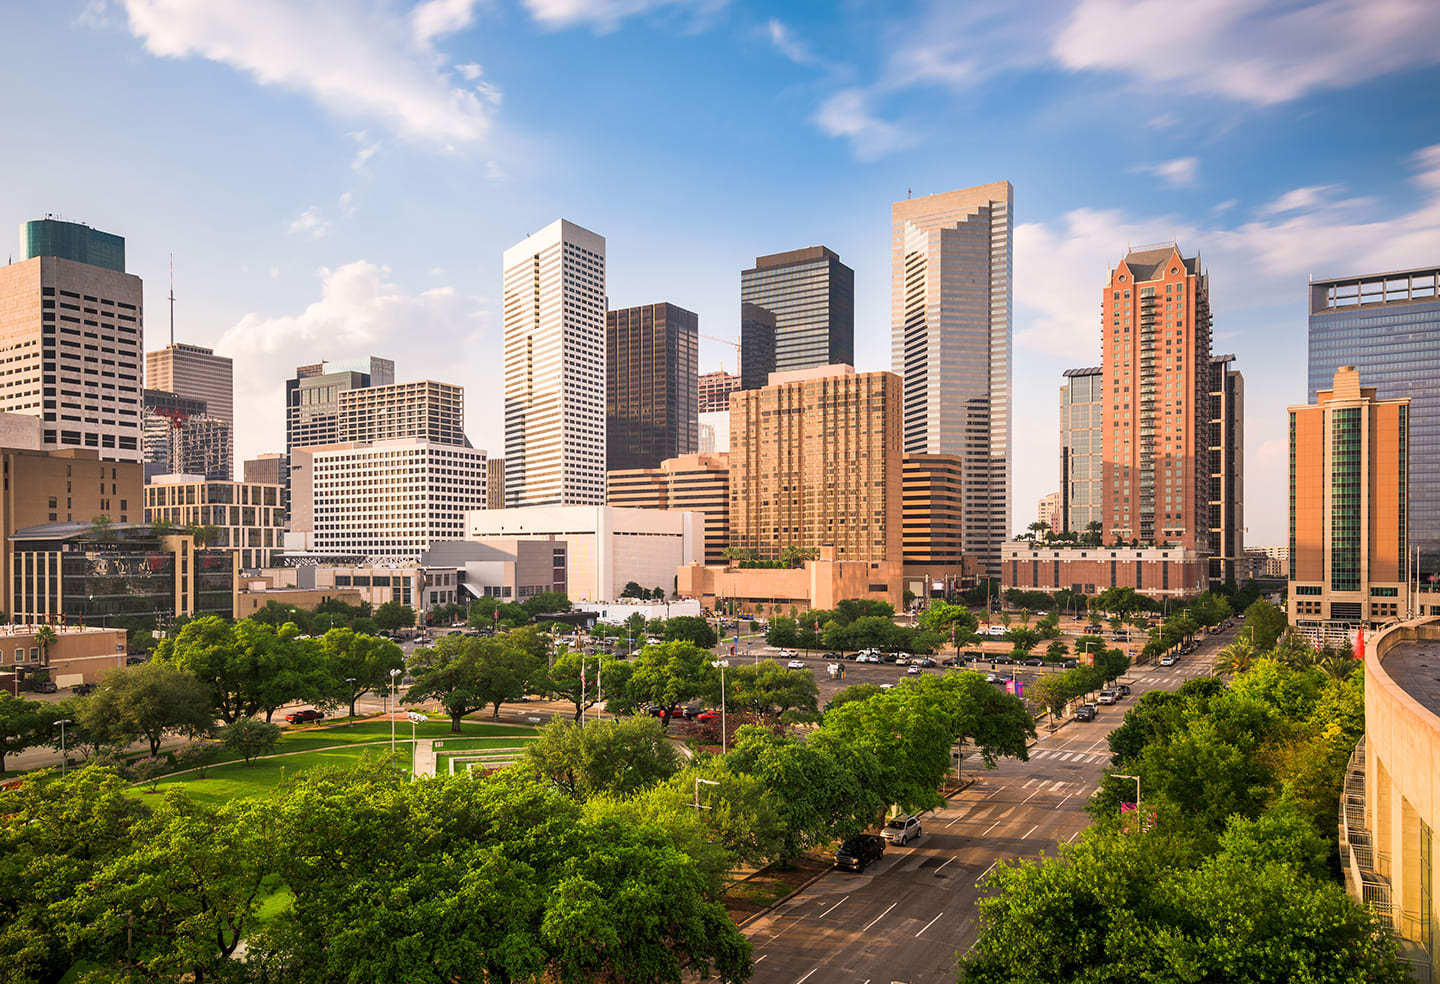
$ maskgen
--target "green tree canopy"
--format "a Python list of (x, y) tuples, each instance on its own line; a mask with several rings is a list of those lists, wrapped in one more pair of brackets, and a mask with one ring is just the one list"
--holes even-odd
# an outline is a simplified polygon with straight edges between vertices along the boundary
[(671, 642), (646, 647), (634, 660), (633, 671), (627, 686), (627, 698), (630, 706), (637, 707), (647, 704), (660, 705), (662, 724), (668, 728), (671, 708), (698, 698), (718, 694), (718, 673), (711, 665), (713, 655), (687, 642)]
[(46, 702), (16, 698), (6, 691), (0, 691), (0, 772), (5, 771), (7, 756), (44, 743), (54, 720), (59, 720), (61, 716), (56, 714), (54, 706)]
[(680, 768), (681, 756), (654, 718), (645, 716), (618, 720), (591, 721), (582, 725), (556, 720), (542, 728), (536, 740), (526, 745), (521, 767), (534, 773), (575, 799), (585, 800), (597, 795), (628, 797), (668, 778)]
[(452, 733), (461, 733), (461, 719), (468, 714), (492, 705), (497, 719), (501, 703), (521, 697), (543, 671), (543, 662), (530, 652), (528, 637), (511, 639), (511, 633), (489, 638), (474, 638), (451, 634), (442, 637), (434, 646), (417, 649), (409, 667), (416, 681), (404, 697), (411, 704), (435, 697), (452, 720)]
[(416, 623), (416, 613), (414, 608), (394, 600), (382, 603), (375, 612), (374, 621), (378, 629), (382, 631), (394, 631), (399, 629), (412, 628)]
[[(556, 655), (546, 674), (546, 681), (550, 695), (568, 700), (575, 705), (575, 719), (579, 720), (586, 710), (600, 701), (602, 693), (622, 696), (615, 703), (616, 707), (625, 706), (629, 679), (633, 671), (633, 663), (607, 655), (586, 656), (576, 651), (566, 651)], [(582, 680), (582, 667), (587, 677)]]
[(703, 649), (714, 649), (718, 642), (718, 636), (711, 622), (700, 616), (679, 616), (666, 620), (664, 626), (664, 639), (668, 642), (682, 641), (691, 643)]
[(818, 714), (818, 688), (812, 670), (788, 670), (774, 660), (763, 660), (756, 663), (734, 665), (726, 672), (727, 699), (730, 707), (774, 719), (779, 719), (788, 712), (794, 712), (807, 719)]
[(137, 666), (113, 670), (104, 676), (100, 685), (80, 706), (81, 724), (91, 733), (101, 737), (104, 745), (122, 747), (141, 737), (148, 742), (152, 756), (157, 755), (163, 738), (169, 733), (182, 733), (195, 736), (208, 732), (215, 724), (215, 715), (207, 689), (191, 676), (167, 664), (150, 661)]

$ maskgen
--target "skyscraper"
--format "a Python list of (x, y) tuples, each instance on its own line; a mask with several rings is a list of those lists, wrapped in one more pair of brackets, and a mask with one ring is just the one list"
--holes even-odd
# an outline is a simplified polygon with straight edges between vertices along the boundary
[(396, 383), (343, 390), (336, 395), (340, 420), (339, 440), (345, 442), (370, 442), (411, 438), (418, 438), (439, 444), (469, 446), (465, 433), (464, 388), (457, 385), (427, 380), (409, 383)]
[[(145, 358), (146, 370), (145, 379), (147, 390), (169, 392), (185, 398), (205, 401), (207, 416), (224, 423), (232, 438), (234, 430), (233, 389), (233, 364), (231, 358), (215, 355), (213, 349), (194, 345), (172, 343), (163, 349), (147, 352)], [(223, 463), (225, 474), (215, 474), (207, 477), (229, 480), (233, 473), (233, 449), (230, 459)]]
[(663, 460), (697, 450), (698, 366), (698, 315), (672, 304), (659, 303), (608, 311), (606, 335), (607, 397), (606, 415), (607, 469), (657, 468)]
[(295, 378), (286, 381), (286, 453), (296, 447), (330, 444), (343, 440), (345, 431), (340, 403), (340, 394), (349, 390), (394, 384), (394, 364), (392, 360), (371, 357), (357, 362), (327, 362), (297, 367)]
[(1440, 264), (1427, 267), (1311, 281), (1309, 287), (1308, 399), (1313, 403), (1341, 365), (1354, 366), (1380, 399), (1411, 399), (1409, 532), (1411, 545), (1419, 551), (1418, 568), (1423, 584), (1430, 585), (1430, 575), (1440, 575)]
[(199, 475), (211, 480), (230, 481), (233, 458), (233, 434), (228, 423), (209, 415), (206, 401), (181, 396), (169, 391), (145, 389), (144, 394), (143, 429), (143, 448), (144, 474), (146, 482), (158, 476), (176, 474)]
[(758, 305), (742, 301), (741, 312), (740, 388), (748, 390), (760, 388), (768, 384), (769, 374), (776, 371), (776, 319), (774, 313)]
[(124, 239), (75, 223), (47, 219), (21, 224), (19, 261), (0, 268), (0, 360), (8, 366), (0, 381), (0, 410), (41, 418), (41, 448), (49, 450), (69, 447), (94, 449), (103, 460), (140, 462), (142, 430), (143, 287), (139, 277), (125, 273)]
[(1198, 257), (1184, 258), (1174, 243), (1131, 250), (1111, 274), (1102, 296), (1102, 327), (1104, 342), (1104, 497), (1102, 514), (1106, 535), (1147, 544), (1174, 542), (1203, 553), (1210, 549), (1211, 354), (1208, 279)]
[(1227, 354), (1211, 358), (1210, 431), (1210, 495), (1209, 510), (1210, 546), (1210, 578), (1218, 585), (1230, 580), (1244, 580), (1236, 566), (1245, 557), (1243, 508), (1244, 500), (1244, 376), (1232, 366), (1235, 356)]
[(603, 505), (605, 497), (606, 443), (606, 322), (605, 239), (562, 218), (504, 252), (505, 399), (506, 505), (512, 507), (548, 504), (573, 505)]
[(1103, 368), (1091, 367), (1066, 370), (1063, 374), (1067, 381), (1060, 389), (1060, 514), (1062, 531), (1086, 532), (1090, 522), (1102, 522), (1103, 472)]
[(740, 377), (723, 369), (698, 375), (698, 389), (699, 395), (698, 412), (703, 413), (724, 411), (729, 412), (729, 394), (740, 387)]
[(1344, 365), (1335, 372), (1333, 386), (1320, 389), (1315, 404), (1290, 407), (1290, 535), (1289, 590), (1291, 621), (1315, 638), (1331, 640), (1333, 628), (1380, 622), (1407, 615), (1409, 579), (1407, 537), (1408, 432), (1412, 406), (1408, 399), (1380, 400), (1374, 387), (1361, 387), (1361, 373)]
[(1010, 509), (1013, 189), (1007, 181), (897, 202), (892, 205), (892, 368), (904, 378), (904, 448), (911, 453), (956, 454), (962, 457), (965, 488), (965, 549), (989, 576), (999, 576), (999, 547), (1009, 533)]
[(775, 335), (773, 371), (793, 371), (828, 365), (854, 363), (854, 273), (834, 252), (822, 245), (757, 257), (754, 268), (741, 271), (742, 326), (742, 363), (746, 355), (743, 336), (744, 306), (750, 304), (773, 316)]

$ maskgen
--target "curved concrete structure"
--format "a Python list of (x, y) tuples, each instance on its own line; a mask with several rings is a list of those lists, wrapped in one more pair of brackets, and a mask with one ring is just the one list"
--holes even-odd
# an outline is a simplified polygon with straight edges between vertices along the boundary
[(1366, 734), (1351, 761), (1342, 793), (1340, 813), (1341, 855), (1348, 890), (1389, 919), (1417, 981), (1440, 984), (1440, 969), (1435, 960), (1435, 947), (1440, 935), (1434, 892), (1437, 874), (1435, 832), (1440, 822), (1440, 618), (1430, 617), (1397, 624), (1377, 634), (1368, 644), (1364, 662)]

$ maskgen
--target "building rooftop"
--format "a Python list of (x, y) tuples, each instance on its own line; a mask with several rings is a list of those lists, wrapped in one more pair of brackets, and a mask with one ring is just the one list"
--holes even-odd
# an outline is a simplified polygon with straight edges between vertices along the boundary
[(1085, 367), (1065, 370), (1062, 374), (1065, 377), (1098, 376), (1103, 374), (1103, 367)]
[(1410, 696), (1432, 713), (1440, 715), (1440, 645), (1432, 642), (1407, 642), (1395, 645), (1385, 653), (1382, 663), (1385, 673)]

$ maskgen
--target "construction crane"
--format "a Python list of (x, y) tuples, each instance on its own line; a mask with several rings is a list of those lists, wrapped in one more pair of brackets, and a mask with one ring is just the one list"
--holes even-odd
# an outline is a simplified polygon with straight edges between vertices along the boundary
[(738, 378), (740, 374), (740, 365), (741, 345), (740, 340), (723, 337), (700, 334), (700, 338), (732, 346), (735, 348), (736, 365), (735, 374)]

